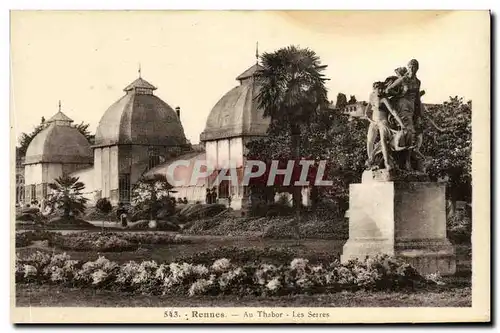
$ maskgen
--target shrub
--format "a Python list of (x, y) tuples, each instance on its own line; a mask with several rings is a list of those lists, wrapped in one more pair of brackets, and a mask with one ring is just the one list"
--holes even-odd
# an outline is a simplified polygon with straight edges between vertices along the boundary
[(471, 244), (472, 222), (471, 218), (463, 214), (456, 214), (448, 217), (447, 222), (447, 234), (450, 240), (455, 243)]
[(314, 207), (312, 212), (314, 216), (318, 219), (323, 220), (339, 220), (344, 217), (345, 211), (341, 209), (338, 200), (334, 200), (331, 198), (322, 198)]
[(194, 221), (198, 219), (206, 219), (214, 217), (227, 210), (226, 209), (225, 205), (221, 204), (186, 204), (181, 210), (177, 212), (176, 217), (180, 222), (184, 223)]
[(109, 214), (112, 210), (112, 206), (110, 201), (106, 198), (100, 198), (96, 203), (96, 208), (100, 213), (105, 214)]
[(33, 224), (39, 225), (45, 223), (47, 220), (46, 216), (43, 215), (38, 208), (34, 207), (33, 208), (27, 207), (29, 208), (24, 208), (21, 210), (17, 210), (16, 213), (16, 218), (15, 216), (16, 221), (25, 222), (30, 222)]
[(250, 209), (250, 215), (256, 217), (263, 217), (268, 216), (266, 217), (288, 216), (294, 214), (294, 208), (289, 205), (286, 201), (280, 199), (280, 201), (273, 203), (267, 203), (260, 201), (253, 204)]
[(107, 213), (104, 213), (100, 211), (97, 207), (89, 207), (90, 208), (87, 208), (84, 217), (83, 215), (84, 220), (93, 221), (102, 221), (100, 220), (109, 221), (117, 221), (116, 213), (112, 208), (111, 212)]
[(53, 239), (59, 235), (55, 233), (47, 231), (27, 231), (25, 232), (20, 232), (16, 233), (15, 244), (16, 248), (21, 247), (26, 247), (32, 245), (33, 242), (38, 241), (45, 241), (45, 240), (49, 241), (49, 245), (53, 240)]

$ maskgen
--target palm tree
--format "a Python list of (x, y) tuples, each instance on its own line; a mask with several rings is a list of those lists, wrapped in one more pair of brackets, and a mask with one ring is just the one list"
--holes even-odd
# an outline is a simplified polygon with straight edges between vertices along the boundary
[(85, 187), (84, 183), (79, 181), (79, 177), (72, 177), (67, 175), (63, 175), (55, 179), (55, 183), (50, 183), (49, 187), (52, 191), (51, 195), (48, 201), (51, 206), (63, 211), (63, 218), (68, 219), (84, 212), (85, 210), (86, 203), (88, 199), (83, 197), (82, 191)]
[[(321, 64), (319, 58), (313, 50), (289, 46), (270, 53), (264, 53), (261, 58), (262, 62), (262, 67), (256, 75), (260, 90), (257, 96), (258, 107), (264, 111), (264, 116), (271, 117), (272, 124), (279, 124), (289, 132), (291, 140), (290, 145), (292, 156), (297, 164), (300, 157), (301, 143), (300, 139), (303, 127), (308, 126), (318, 110), (328, 107), (327, 90), (324, 83), (327, 79), (321, 72), (327, 67)], [(296, 186), (293, 190), (293, 202), (296, 213), (296, 232), (300, 219), (301, 195), (301, 188)]]

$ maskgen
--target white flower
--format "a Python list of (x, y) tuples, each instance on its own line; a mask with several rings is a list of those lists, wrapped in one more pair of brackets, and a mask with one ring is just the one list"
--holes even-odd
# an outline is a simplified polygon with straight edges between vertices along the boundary
[(132, 280), (139, 270), (139, 264), (133, 261), (129, 261), (129, 262), (122, 266), (121, 267), (116, 279), (116, 282), (124, 284)]
[(213, 285), (213, 281), (212, 279), (206, 280), (208, 279), (200, 279), (198, 280), (192, 284), (189, 290), (189, 297), (200, 294), (204, 294), (209, 288), (209, 287)]
[(100, 269), (96, 271), (91, 275), (92, 277), (92, 284), (98, 284), (102, 282), (108, 277), (108, 273), (101, 269)]
[(309, 260), (300, 258), (296, 258), (294, 259), (293, 259), (290, 265), (291, 269), (298, 270), (305, 270), (309, 262)]
[(219, 279), (218, 283), (222, 290), (225, 290), (227, 286), (229, 286), (233, 281), (244, 273), (242, 269), (239, 266), (238, 268), (222, 274)]
[(323, 267), (320, 263), (320, 265), (313, 266), (311, 269), (313, 273), (319, 273), (323, 271)]
[(133, 285), (134, 284), (141, 284), (151, 280), (151, 276), (153, 272), (155, 272), (157, 266), (156, 262), (152, 261), (146, 261), (144, 262), (143, 262), (139, 265), (138, 270), (132, 280)]
[(168, 273), (168, 266), (164, 264), (160, 264), (156, 270), (155, 275), (155, 279), (160, 280), (164, 280), (166, 277)]
[(444, 285), (446, 284), (443, 280), (441, 275), (438, 273), (433, 273), (425, 276), (426, 280), (432, 281), (438, 285)]
[(216, 271), (217, 272), (223, 272), (228, 270), (231, 266), (230, 260), (225, 258), (222, 258), (215, 261), (212, 266), (212, 270)]
[(276, 271), (276, 266), (268, 264), (262, 264), (258, 270), (256, 270), (255, 275), (255, 280), (256, 278), (258, 284), (263, 285), (265, 285), (268, 277), (272, 273)]
[(24, 267), (24, 278), (26, 278), (33, 277), (37, 275), (37, 270), (35, 266), (25, 264)]
[(52, 266), (52, 271), (50, 277), (51, 281), (56, 282), (61, 282), (66, 281), (66, 278), (64, 269), (60, 268), (61, 267)]
[(208, 269), (208, 268), (203, 265), (195, 265), (197, 266), (193, 266), (193, 271), (196, 275), (201, 276), (203, 276), (207, 274), (209, 270)]
[(311, 286), (312, 284), (312, 282), (308, 279), (305, 277), (304, 277), (297, 280), (296, 283), (300, 288), (306, 288)]
[(272, 291), (276, 291), (281, 286), (281, 282), (280, 282), (278, 277), (275, 277), (267, 283), (266, 288)]

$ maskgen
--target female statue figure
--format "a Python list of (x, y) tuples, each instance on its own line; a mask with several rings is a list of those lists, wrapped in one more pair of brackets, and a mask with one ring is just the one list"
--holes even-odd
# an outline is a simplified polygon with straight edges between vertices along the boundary
[(420, 99), (420, 89), (421, 83), (416, 75), (419, 68), (419, 64), (417, 60), (411, 59), (405, 71), (401, 69), (396, 70), (398, 77), (391, 83), (387, 85), (385, 92), (390, 95), (392, 95), (391, 102), (394, 106), (403, 123), (405, 128), (404, 133), (399, 133), (398, 139), (400, 142), (399, 146), (401, 151), (396, 158), (402, 167), (409, 171), (413, 169), (411, 164), (412, 148), (417, 144), (417, 136), (420, 131), (420, 126), (416, 125), (420, 123), (421, 108)]
[[(391, 158), (400, 169), (412, 170), (412, 157), (419, 129), (417, 128), (416, 123), (420, 123), (420, 94), (420, 81), (416, 75), (418, 68), (418, 61), (414, 59), (409, 62), (408, 68), (397, 68), (395, 71), (396, 75), (388, 77), (384, 82), (385, 89), (383, 91), (388, 104), (386, 107), (390, 112), (388, 112), (389, 119), (388, 124), (391, 132), (389, 146), (391, 153)], [(385, 162), (381, 165), (381, 159), (379, 155), (384, 151), (380, 141), (375, 147), (371, 155), (374, 159), (376, 167), (383, 167), (390, 169)], [(396, 112), (392, 112), (391, 108)]]

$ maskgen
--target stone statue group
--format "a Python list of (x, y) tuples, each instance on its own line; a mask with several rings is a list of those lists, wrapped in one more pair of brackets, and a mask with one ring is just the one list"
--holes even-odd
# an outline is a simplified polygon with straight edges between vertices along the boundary
[[(379, 81), (373, 83), (373, 90), (370, 95), (369, 102), (365, 110), (365, 116), (370, 122), (367, 137), (367, 151), (368, 157), (366, 165), (369, 170), (383, 169), (390, 171), (395, 169), (418, 172), (425, 172), (426, 159), (419, 150), (422, 144), (423, 134), (423, 117), (427, 118), (424, 113), (425, 108), (420, 99), (426, 92), (420, 90), (421, 83), (417, 76), (419, 65), (418, 60), (412, 59), (407, 66), (395, 69), (395, 75), (389, 77), (383, 82)], [(437, 125), (431, 121), (432, 125), (441, 131)]]

